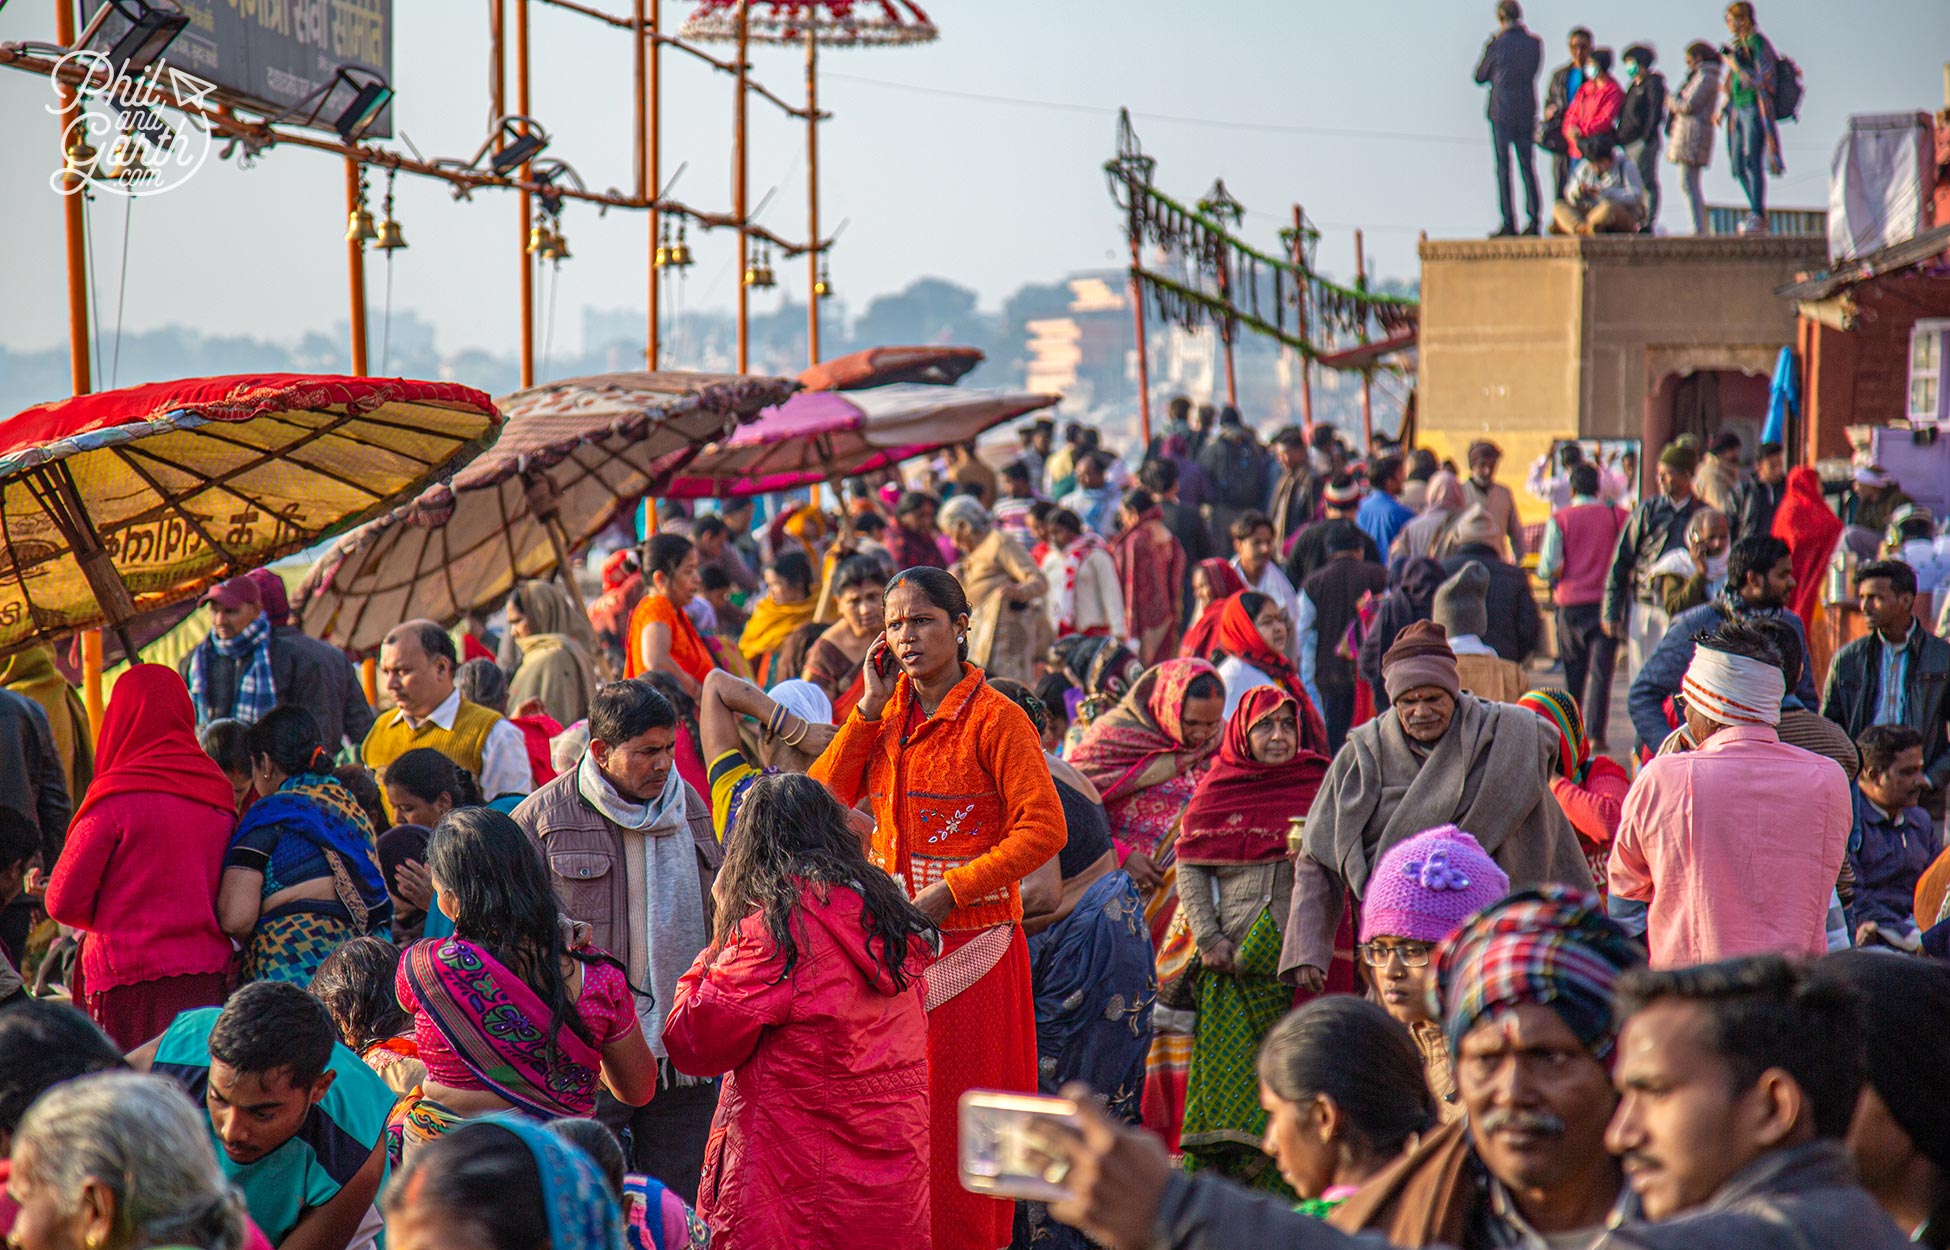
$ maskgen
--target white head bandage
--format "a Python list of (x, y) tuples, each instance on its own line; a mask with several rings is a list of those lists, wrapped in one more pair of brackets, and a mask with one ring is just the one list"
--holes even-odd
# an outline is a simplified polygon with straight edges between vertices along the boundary
[(1780, 706), (1786, 690), (1782, 670), (1770, 663), (1698, 646), (1682, 683), (1682, 691), (1690, 708), (1719, 723), (1729, 725), (1754, 724), (1779, 725)]
[(789, 679), (773, 687), (769, 693), (774, 702), (810, 724), (832, 724), (833, 710), (829, 697), (816, 684), (800, 679)]

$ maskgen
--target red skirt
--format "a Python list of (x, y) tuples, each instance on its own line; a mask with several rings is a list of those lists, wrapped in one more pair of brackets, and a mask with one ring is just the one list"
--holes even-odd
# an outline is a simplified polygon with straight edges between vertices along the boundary
[[(929, 1012), (931, 1220), (934, 1250), (997, 1250), (1011, 1242), (1015, 1203), (965, 1191), (959, 1181), (958, 1102), (968, 1089), (989, 1089), (1034, 1094), (1038, 1089), (1034, 1003), (1030, 964), (1023, 932), (1017, 925), (1008, 948), (997, 965), (970, 987)], [(944, 957), (980, 934), (981, 930), (943, 933)]]
[(131, 983), (102, 991), (85, 991), (86, 1012), (123, 1051), (133, 1050), (160, 1036), (181, 1012), (224, 1004), (229, 981), (225, 972), (173, 976)]

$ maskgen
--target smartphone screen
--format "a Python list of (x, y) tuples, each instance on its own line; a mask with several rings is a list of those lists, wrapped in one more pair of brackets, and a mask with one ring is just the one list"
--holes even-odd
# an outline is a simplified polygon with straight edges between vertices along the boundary
[(1076, 1104), (1070, 1099), (975, 1090), (964, 1093), (959, 1104), (959, 1169), (962, 1186), (971, 1192), (1046, 1202), (1072, 1196), (1062, 1183), (1069, 1166), (1046, 1129), (1053, 1122), (1076, 1128), (1079, 1122)]

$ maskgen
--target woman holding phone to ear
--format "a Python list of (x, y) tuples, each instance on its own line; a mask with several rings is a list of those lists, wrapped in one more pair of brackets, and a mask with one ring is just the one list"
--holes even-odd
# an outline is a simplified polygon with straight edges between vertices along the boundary
[(1062, 809), (1035, 730), (1024, 712), (965, 660), (970, 608), (960, 583), (940, 569), (911, 568), (895, 576), (884, 594), (884, 632), (867, 655), (864, 694), (810, 774), (849, 807), (869, 797), (876, 823), (870, 858), (899, 881), (921, 911), (942, 928), (942, 956), (928, 973), (931, 1215), (934, 1250), (991, 1250), (1010, 1241), (1013, 1203), (966, 1192), (958, 1181), (957, 1100), (971, 1087), (1032, 1093), (1037, 1089), (1037, 1053), (1030, 967), (1023, 931), (1019, 881), (1055, 856), (1067, 838)]

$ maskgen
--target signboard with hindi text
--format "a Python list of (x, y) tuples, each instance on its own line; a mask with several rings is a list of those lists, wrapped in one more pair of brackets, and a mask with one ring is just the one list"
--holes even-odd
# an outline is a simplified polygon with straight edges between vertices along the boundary
[[(163, 58), (167, 64), (211, 83), (246, 108), (274, 115), (303, 102), (309, 115), (315, 94), (329, 85), (341, 66), (377, 73), (392, 83), (393, 0), (176, 0), (191, 22), (170, 44)], [(351, 93), (342, 83), (319, 113), (315, 125), (328, 129), (337, 108), (350, 103)], [(111, 15), (93, 46), (104, 49), (128, 28), (125, 19)], [(365, 134), (379, 138), (391, 135), (389, 106), (368, 127)], [(82, 20), (89, 21), (107, 0), (82, 0)]]

